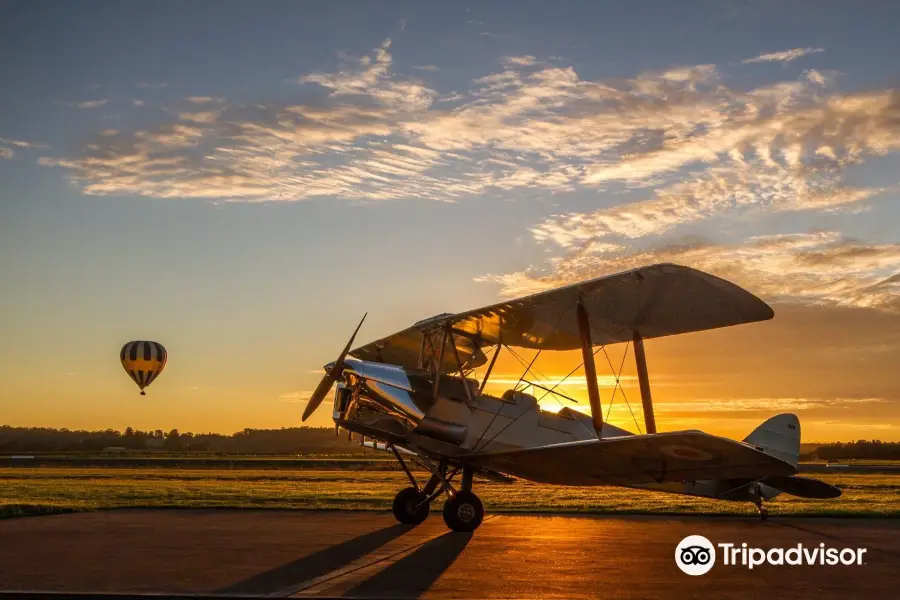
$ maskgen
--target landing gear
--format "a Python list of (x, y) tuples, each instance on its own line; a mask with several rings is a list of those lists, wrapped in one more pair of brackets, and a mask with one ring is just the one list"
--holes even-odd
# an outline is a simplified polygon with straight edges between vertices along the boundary
[(414, 487), (409, 487), (400, 491), (395, 497), (392, 508), (393, 513), (398, 522), (404, 524), (417, 525), (421, 523), (428, 517), (430, 510), (430, 505), (427, 501), (427, 496), (421, 491)]
[(767, 520), (768, 516), (768, 511), (763, 505), (763, 499), (761, 490), (759, 484), (755, 484), (753, 491), (753, 502), (757, 509), (761, 520), (763, 521)]
[(484, 518), (484, 506), (478, 497), (470, 491), (461, 491), (446, 499), (443, 509), (443, 517), (445, 522), (450, 529), (457, 532), (471, 532), (478, 528)]
[(480, 526), (484, 517), (484, 507), (479, 498), (471, 491), (474, 471), (471, 467), (462, 467), (461, 489), (456, 491), (450, 483), (461, 469), (457, 468), (449, 472), (447, 466), (443, 461), (436, 465), (420, 454), (421, 465), (429, 469), (432, 474), (422, 489), (395, 447), (390, 447), (413, 486), (401, 490), (395, 497), (391, 510), (398, 522), (405, 524), (418, 525), (428, 517), (431, 503), (444, 492), (448, 495), (443, 508), (443, 517), (446, 524), (451, 530), (458, 532), (472, 532)]
[(755, 501), (756, 506), (761, 520), (765, 521), (768, 517), (768, 511), (762, 504), (762, 499), (760, 498)]

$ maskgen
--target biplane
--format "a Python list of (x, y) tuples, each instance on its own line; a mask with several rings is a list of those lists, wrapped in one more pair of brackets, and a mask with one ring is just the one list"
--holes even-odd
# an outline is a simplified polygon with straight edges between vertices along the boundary
[[(839, 490), (823, 482), (797, 476), (801, 428), (795, 414), (780, 414), (768, 420), (741, 442), (694, 430), (657, 432), (643, 340), (769, 320), (775, 313), (765, 302), (735, 284), (699, 270), (672, 264), (656, 264), (559, 288), (465, 312), (436, 315), (388, 337), (351, 349), (365, 316), (336, 360), (324, 366), (326, 373), (310, 398), (302, 417), (305, 422), (337, 383), (333, 398), (333, 419), (336, 427), (361, 436), (363, 444), (393, 453), (411, 483), (394, 497), (393, 512), (398, 522), (417, 525), (427, 518), (432, 503), (444, 494), (443, 517), (450, 530), (473, 531), (483, 522), (484, 506), (473, 490), (474, 477), (507, 481), (519, 478), (548, 485), (613, 486), (665, 491), (755, 504), (762, 518), (767, 515), (763, 502), (782, 493), (824, 499), (841, 495)], [(632, 343), (646, 432), (637, 435), (604, 421), (595, 362), (596, 346)], [(527, 379), (540, 352), (580, 349), (585, 376), (591, 415), (566, 407), (556, 412), (542, 410), (534, 393), (559, 393), (555, 389)], [(521, 348), (537, 351), (518, 384), (498, 397), (484, 393), (500, 351)], [(431, 476), (420, 484), (409, 465), (415, 463)], [(475, 369), (485, 366), (481, 378), (474, 377)]]

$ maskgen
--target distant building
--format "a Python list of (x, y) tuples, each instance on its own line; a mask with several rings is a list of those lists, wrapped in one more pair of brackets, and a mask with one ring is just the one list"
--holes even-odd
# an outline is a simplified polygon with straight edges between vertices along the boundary
[(126, 452), (126, 448), (124, 447), (107, 447), (102, 450), (103, 453), (122, 453)]

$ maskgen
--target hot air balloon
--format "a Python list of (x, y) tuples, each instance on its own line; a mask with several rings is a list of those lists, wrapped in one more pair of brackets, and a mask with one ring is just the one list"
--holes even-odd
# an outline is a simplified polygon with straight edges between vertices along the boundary
[(160, 343), (152, 341), (130, 341), (123, 346), (120, 353), (121, 363), (126, 372), (141, 390), (141, 395), (145, 395), (144, 388), (154, 381), (162, 371), (166, 363), (167, 357), (166, 349)]

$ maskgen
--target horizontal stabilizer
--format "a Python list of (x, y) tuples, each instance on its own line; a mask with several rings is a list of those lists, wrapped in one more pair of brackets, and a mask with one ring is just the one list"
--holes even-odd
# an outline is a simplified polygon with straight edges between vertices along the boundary
[(798, 470), (793, 465), (743, 443), (694, 430), (571, 442), (535, 448), (477, 454), (466, 457), (476, 466), (495, 470), (538, 483), (585, 486), (598, 485), (622, 485), (740, 478), (755, 479), (796, 474)]
[(791, 495), (804, 498), (820, 499), (835, 498), (841, 496), (841, 490), (831, 485), (819, 480), (794, 476), (775, 476), (763, 479), (761, 483)]

